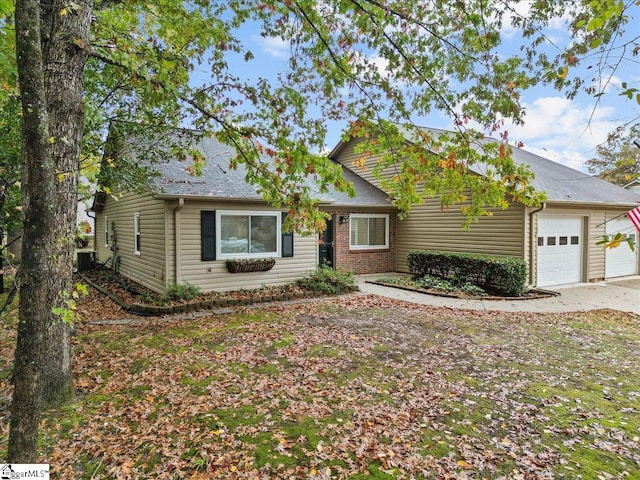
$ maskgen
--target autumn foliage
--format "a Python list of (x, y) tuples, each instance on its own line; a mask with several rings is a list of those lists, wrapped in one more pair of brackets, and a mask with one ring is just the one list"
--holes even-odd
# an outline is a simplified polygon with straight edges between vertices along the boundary
[[(638, 359), (624, 353), (640, 349), (638, 316), (606, 311), (558, 315), (516, 314), (428, 308), (373, 296), (355, 295), (307, 303), (241, 310), (225, 315), (191, 315), (169, 319), (137, 317), (111, 308), (110, 303), (92, 293), (78, 307), (85, 320), (78, 325), (74, 340), (77, 401), (44, 414), (40, 460), (51, 464), (53, 478), (135, 479), (150, 478), (293, 479), (390, 478), (516, 478), (529, 480), (581, 474), (586, 478), (638, 475), (638, 422), (635, 413), (640, 382), (634, 373), (640, 366)], [(2, 373), (10, 366), (13, 330), (3, 323), (0, 344)], [(10, 390), (6, 372), (0, 381), (0, 399), (6, 399)], [(5, 449), (7, 423), (1, 423), (0, 448)], [(111, 322), (91, 323), (109, 317)]]

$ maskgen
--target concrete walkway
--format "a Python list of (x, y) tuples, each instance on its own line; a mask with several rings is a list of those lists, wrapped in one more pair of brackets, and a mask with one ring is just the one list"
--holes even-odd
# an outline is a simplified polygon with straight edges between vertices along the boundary
[(536, 312), (559, 312), (582, 311), (605, 308), (640, 314), (640, 276), (626, 277), (622, 279), (603, 282), (572, 285), (548, 289), (561, 294), (553, 297), (525, 300), (472, 300), (444, 297), (409, 291), (367, 283), (368, 280), (374, 281), (383, 275), (361, 275), (356, 277), (362, 293), (378, 295), (414, 303), (433, 306), (477, 310), (486, 310)]

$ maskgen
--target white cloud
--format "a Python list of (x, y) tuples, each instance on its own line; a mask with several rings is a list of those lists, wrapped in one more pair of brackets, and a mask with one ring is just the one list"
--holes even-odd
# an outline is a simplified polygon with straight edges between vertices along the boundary
[(501, 30), (501, 34), (508, 39), (513, 37), (517, 33), (521, 30), (513, 27), (511, 23), (514, 17), (527, 17), (529, 13), (530, 9), (530, 5), (527, 1), (522, 3), (518, 3), (514, 5), (511, 5), (511, 9), (504, 13), (503, 25)]
[(525, 146), (524, 149), (530, 152), (577, 170), (586, 171), (584, 162), (592, 157), (589, 156), (585, 156), (584, 152), (574, 151), (570, 149), (558, 150), (549, 150), (545, 148), (538, 148), (531, 146)]
[(592, 105), (584, 105), (559, 96), (541, 97), (525, 105), (526, 113), (524, 126), (507, 125), (506, 129), (509, 133), (510, 143), (523, 142), (527, 150), (576, 169), (584, 170), (583, 163), (594, 155), (596, 146), (606, 140), (607, 134), (617, 126), (616, 122), (610, 119), (616, 110), (609, 107), (601, 107), (594, 111)]
[[(518, 17), (527, 18), (530, 16), (531, 4), (529, 1), (510, 5), (510, 9), (504, 13), (503, 25), (501, 29), (501, 34), (505, 39), (509, 40), (521, 34), (522, 29), (513, 27), (512, 23), (513, 19)], [(543, 30), (546, 37), (549, 43), (557, 44), (567, 40), (568, 29), (568, 25), (572, 17), (568, 12), (564, 12), (562, 16), (552, 18)]]
[[(594, 82), (594, 86), (599, 89), (604, 89), (604, 93), (611, 93), (618, 94), (619, 91), (622, 90), (622, 86), (623, 80), (619, 77), (615, 75), (608, 76), (604, 75), (600, 77), (600, 83)], [(613, 89), (617, 90), (613, 92), (610, 91)]]
[(289, 56), (290, 50), (290, 45), (288, 42), (276, 37), (270, 37), (254, 36), (255, 41), (259, 43), (261, 51), (270, 55), (277, 58), (284, 58)]
[(373, 64), (380, 74), (382, 76), (388, 76), (388, 71), (389, 63), (388, 59), (376, 55), (369, 57), (369, 61)]

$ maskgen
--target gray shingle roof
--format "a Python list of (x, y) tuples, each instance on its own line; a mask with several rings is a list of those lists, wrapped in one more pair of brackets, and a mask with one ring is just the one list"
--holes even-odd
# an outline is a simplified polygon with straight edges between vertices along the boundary
[[(182, 161), (173, 158), (166, 161), (159, 161), (153, 164), (153, 168), (159, 172), (159, 176), (150, 178), (149, 182), (160, 198), (165, 197), (191, 197), (215, 199), (261, 201), (257, 187), (245, 181), (246, 170), (242, 164), (236, 169), (229, 168), (229, 162), (237, 154), (233, 148), (220, 142), (214, 138), (203, 138), (193, 142), (192, 146), (198, 149), (206, 157), (206, 163), (200, 176), (193, 176), (186, 169), (192, 163), (188, 160)], [(307, 176), (307, 184), (321, 202), (335, 206), (358, 207), (391, 207), (385, 193), (344, 167), (343, 172), (346, 180), (353, 182), (356, 192), (356, 197), (349, 197), (348, 194), (331, 189), (325, 193), (320, 194), (313, 176)]]
[[(632, 191), (605, 181), (517, 147), (513, 146), (512, 158), (516, 164), (527, 165), (536, 176), (532, 183), (536, 190), (545, 191), (547, 195), (547, 201), (552, 202), (596, 204), (605, 204), (627, 206), (640, 204), (640, 195)], [(415, 141), (413, 136), (408, 129), (400, 127), (408, 141)], [(421, 127), (425, 131), (437, 134), (446, 132), (443, 130)], [(484, 170), (483, 165), (476, 165), (471, 168), (481, 175)], [(490, 138), (484, 138), (485, 142), (492, 142), (497, 140)]]
[(580, 203), (634, 205), (640, 204), (640, 196), (632, 191), (595, 177), (519, 148), (513, 148), (513, 161), (519, 164), (527, 164), (535, 174), (533, 184), (535, 188), (547, 192), (547, 201), (560, 202), (573, 202)]

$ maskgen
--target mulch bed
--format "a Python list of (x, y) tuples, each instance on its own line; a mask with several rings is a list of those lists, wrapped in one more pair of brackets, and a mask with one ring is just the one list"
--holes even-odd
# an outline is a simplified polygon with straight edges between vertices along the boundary
[(463, 292), (450, 292), (441, 290), (412, 287), (407, 285), (403, 285), (376, 281), (367, 281), (367, 283), (404, 290), (443, 297), (473, 300), (505, 301), (518, 300), (529, 300), (542, 298), (546, 298), (561, 295), (557, 292), (535, 289), (530, 290), (520, 296), (501, 296), (496, 294), (482, 295), (474, 295)]
[[(200, 295), (190, 300), (181, 300), (171, 299), (166, 296), (153, 291), (109, 269), (96, 268), (91, 270), (76, 274), (78, 282), (87, 283), (96, 292), (101, 293), (117, 306), (116, 311), (125, 313), (129, 316), (133, 315), (154, 316), (208, 309), (275, 301), (280, 301), (319, 296), (318, 292), (308, 291), (296, 285), (290, 284), (279, 286), (267, 287), (255, 290), (243, 290), (228, 292), (212, 292)], [(123, 318), (117, 314), (115, 318)]]

